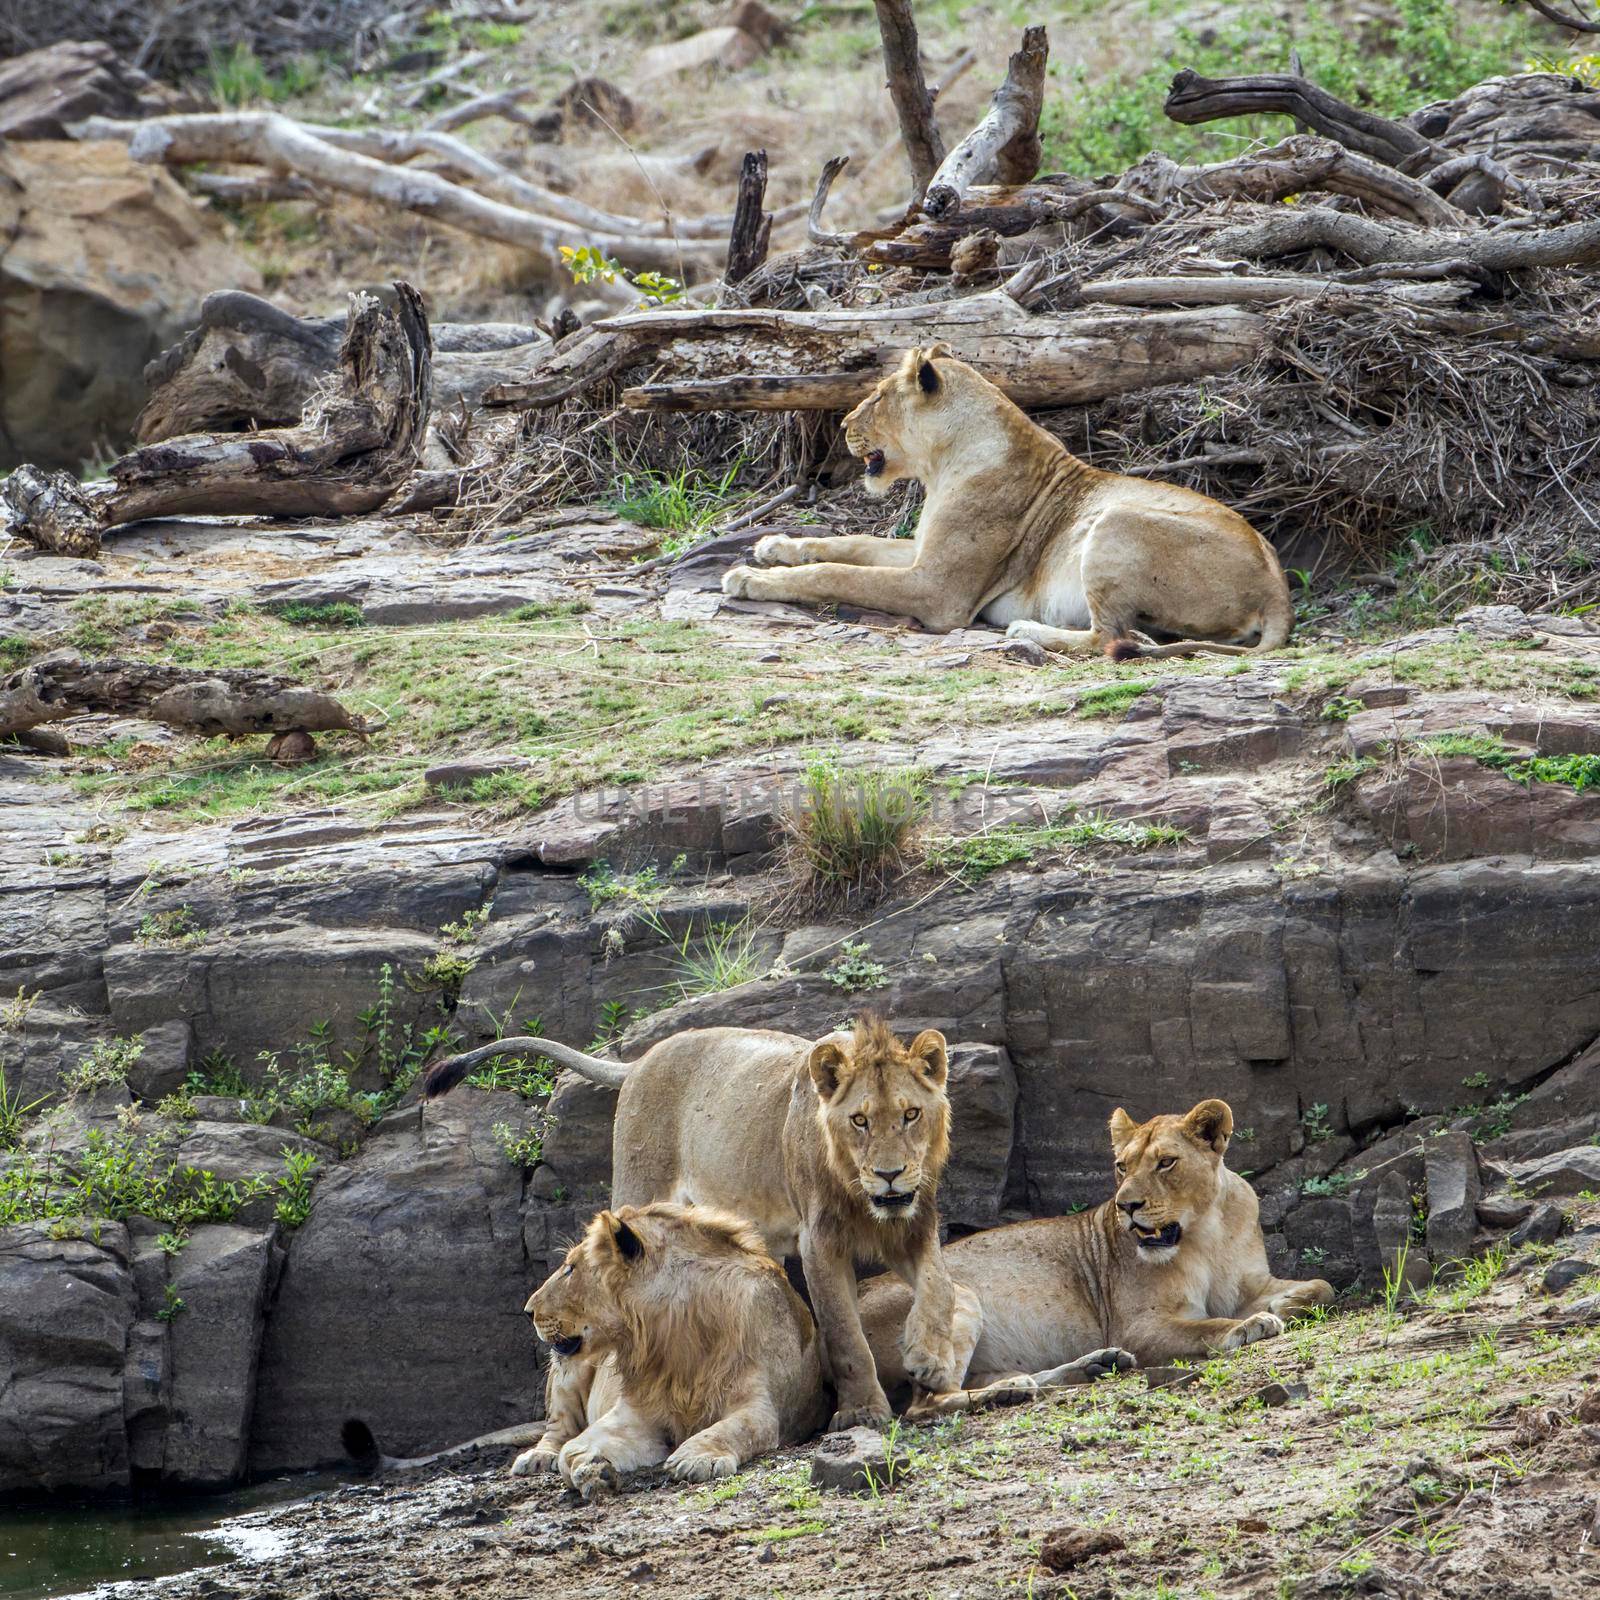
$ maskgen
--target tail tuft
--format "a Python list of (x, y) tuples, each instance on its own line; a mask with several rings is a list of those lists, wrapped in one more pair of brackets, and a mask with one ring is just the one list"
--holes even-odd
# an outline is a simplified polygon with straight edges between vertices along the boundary
[(423, 1098), (430, 1100), (445, 1095), (467, 1077), (471, 1063), (465, 1054), (445, 1058), (433, 1064), (423, 1075), (421, 1085)]
[(1123, 662), (1139, 659), (1144, 653), (1140, 646), (1127, 639), (1117, 639), (1110, 642), (1105, 649), (1106, 656), (1113, 662)]

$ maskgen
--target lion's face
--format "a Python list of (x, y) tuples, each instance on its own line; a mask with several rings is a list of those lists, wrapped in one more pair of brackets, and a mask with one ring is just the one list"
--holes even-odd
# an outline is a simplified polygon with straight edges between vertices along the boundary
[(877, 384), (871, 394), (846, 416), (843, 423), (848, 451), (865, 463), (865, 488), (871, 494), (882, 495), (896, 482), (925, 475), (931, 452), (942, 441), (951, 421), (950, 381), (962, 368), (935, 364), (936, 357), (949, 357), (947, 346), (937, 345), (909, 350), (898, 369)]
[(694, 1265), (711, 1260), (780, 1274), (749, 1223), (713, 1209), (660, 1202), (601, 1211), (591, 1221), (582, 1239), (569, 1250), (562, 1263), (524, 1305), (537, 1333), (559, 1356), (570, 1357), (582, 1350), (596, 1355), (637, 1339), (643, 1324), (659, 1319), (680, 1297)]
[(1227, 1147), (1234, 1121), (1228, 1104), (1214, 1099), (1201, 1102), (1185, 1115), (1162, 1115), (1138, 1125), (1119, 1107), (1111, 1116), (1110, 1127), (1118, 1184), (1115, 1199), (1118, 1217), (1136, 1243), (1139, 1258), (1152, 1264), (1171, 1260), (1178, 1253), (1186, 1230), (1215, 1205), (1222, 1156)]
[(830, 1165), (842, 1185), (863, 1199), (871, 1216), (879, 1222), (911, 1219), (933, 1194), (948, 1153), (949, 1105), (946, 1092), (947, 1060), (945, 1038), (935, 1030), (926, 1030), (904, 1046), (879, 1019), (862, 1017), (849, 1041), (824, 1040), (813, 1048), (809, 1069), (816, 1093)]

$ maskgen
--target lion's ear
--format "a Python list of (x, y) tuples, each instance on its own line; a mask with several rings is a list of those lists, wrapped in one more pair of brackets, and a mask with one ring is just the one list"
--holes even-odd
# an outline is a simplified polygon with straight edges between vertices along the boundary
[(1187, 1134), (1220, 1155), (1225, 1151), (1233, 1130), (1233, 1116), (1230, 1106), (1218, 1099), (1209, 1099), (1196, 1105), (1184, 1118), (1183, 1127)]
[(839, 1088), (842, 1069), (848, 1065), (848, 1058), (842, 1046), (836, 1040), (824, 1040), (814, 1046), (809, 1059), (809, 1071), (816, 1093), (825, 1102), (831, 1100)]
[(908, 1047), (908, 1053), (923, 1079), (936, 1091), (946, 1084), (948, 1068), (947, 1044), (944, 1036), (935, 1029), (926, 1029), (917, 1035)]
[(629, 1261), (637, 1260), (643, 1253), (644, 1247), (642, 1241), (627, 1222), (614, 1218), (613, 1242), (622, 1258)]
[(1120, 1151), (1136, 1131), (1138, 1126), (1122, 1107), (1118, 1107), (1113, 1112), (1109, 1120), (1109, 1131), (1114, 1151)]
[(919, 361), (917, 372), (917, 380), (919, 388), (924, 395), (931, 396), (939, 391), (942, 381), (937, 370), (927, 355), (923, 355)]

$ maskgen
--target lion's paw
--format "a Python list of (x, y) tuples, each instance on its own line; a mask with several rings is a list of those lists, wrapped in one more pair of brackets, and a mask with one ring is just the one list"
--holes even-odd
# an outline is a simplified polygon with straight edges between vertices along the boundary
[(754, 568), (741, 564), (732, 567), (724, 573), (721, 583), (721, 588), (724, 595), (735, 598), (751, 598), (751, 585), (759, 576)]
[(555, 1449), (541, 1444), (522, 1452), (515, 1459), (510, 1470), (513, 1476), (529, 1476), (557, 1470), (559, 1452)]
[(1115, 1373), (1133, 1370), (1138, 1366), (1137, 1358), (1131, 1352), (1115, 1347), (1107, 1347), (1090, 1352), (1070, 1363), (1071, 1369), (1081, 1374), (1085, 1381), (1092, 1382)]
[(776, 565), (798, 565), (804, 561), (799, 542), (790, 536), (782, 534), (763, 536), (753, 547), (752, 556), (756, 564), (765, 566)]
[(609, 1459), (586, 1448), (574, 1450), (570, 1444), (561, 1451), (559, 1459), (560, 1472), (565, 1482), (587, 1502), (606, 1494), (615, 1492), (619, 1486), (619, 1475), (615, 1466)]
[(1052, 631), (1046, 626), (1028, 619), (1017, 619), (1008, 624), (1005, 635), (1009, 638), (1019, 638), (1030, 639), (1036, 642)]
[(1238, 1322), (1226, 1337), (1221, 1348), (1225, 1350), (1235, 1350), (1253, 1343), (1281, 1336), (1285, 1330), (1285, 1324), (1282, 1318), (1271, 1312), (1259, 1312)]
[(844, 1432), (856, 1427), (866, 1427), (881, 1431), (889, 1426), (892, 1420), (892, 1412), (885, 1397), (878, 1400), (862, 1404), (840, 1407), (829, 1422), (827, 1431), (831, 1433)]
[(925, 1338), (917, 1342), (907, 1341), (903, 1356), (906, 1374), (920, 1387), (938, 1394), (953, 1391), (961, 1387), (963, 1374), (959, 1368), (954, 1347), (949, 1339)]
[(702, 1482), (735, 1474), (739, 1468), (739, 1458), (733, 1454), (720, 1454), (699, 1450), (689, 1450), (687, 1444), (674, 1451), (665, 1464), (668, 1474), (679, 1481)]

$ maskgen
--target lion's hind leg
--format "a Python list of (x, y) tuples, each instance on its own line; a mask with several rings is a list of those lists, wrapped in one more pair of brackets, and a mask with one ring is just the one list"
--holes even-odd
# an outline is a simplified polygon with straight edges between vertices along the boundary
[(997, 1379), (975, 1388), (955, 1391), (942, 1395), (924, 1395), (907, 1412), (908, 1420), (1021, 1404), (1053, 1390), (1095, 1382), (1101, 1378), (1138, 1367), (1137, 1358), (1130, 1352), (1113, 1347), (1093, 1351), (1053, 1368), (1033, 1373), (1019, 1373)]

